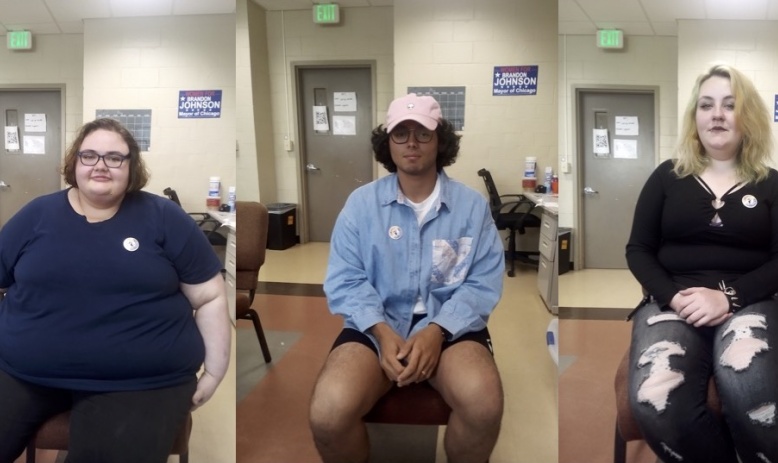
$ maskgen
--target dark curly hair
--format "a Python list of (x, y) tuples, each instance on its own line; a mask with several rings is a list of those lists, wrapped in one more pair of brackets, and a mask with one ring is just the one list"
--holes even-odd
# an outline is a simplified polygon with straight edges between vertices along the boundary
[[(443, 118), (438, 124), (436, 130), (438, 141), (438, 151), (436, 160), (437, 170), (439, 172), (445, 167), (453, 164), (458, 156), (460, 139), (462, 137), (456, 133), (452, 124)], [(391, 157), (389, 142), (390, 136), (383, 125), (380, 125), (372, 131), (371, 141), (376, 161), (382, 164), (389, 172), (394, 173), (398, 170)]]

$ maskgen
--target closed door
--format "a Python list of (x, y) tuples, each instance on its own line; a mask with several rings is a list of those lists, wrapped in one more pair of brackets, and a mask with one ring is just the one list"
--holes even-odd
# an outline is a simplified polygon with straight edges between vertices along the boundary
[(61, 188), (60, 173), (61, 161), (63, 157), (61, 133), (61, 90), (26, 90), (22, 91), (2, 90), (0, 94), (0, 117), (3, 121), (4, 129), (4, 141), (0, 149), (0, 227), (4, 224), (26, 203), (38, 196), (56, 191)]
[(626, 269), (625, 247), (628, 239), (637, 198), (647, 178), (656, 166), (654, 104), (654, 92), (616, 92), (579, 90), (577, 94), (578, 114), (579, 165), (580, 207), (582, 230), (583, 268)]
[(329, 242), (337, 216), (351, 192), (372, 180), (372, 150), (370, 141), (373, 122), (371, 71), (369, 67), (352, 68), (298, 68), (298, 100), (301, 105), (299, 112), (303, 134), (300, 149), (303, 185), (303, 241)]

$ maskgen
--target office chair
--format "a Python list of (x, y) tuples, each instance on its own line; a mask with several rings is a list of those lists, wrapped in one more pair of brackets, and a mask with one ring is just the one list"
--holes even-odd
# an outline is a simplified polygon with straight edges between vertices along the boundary
[[(207, 237), (211, 246), (226, 246), (227, 242), (227, 237), (222, 233), (219, 230), (222, 225), (219, 221), (211, 217), (206, 212), (190, 212), (189, 215), (195, 220), (199, 227)], [(176, 191), (169, 187), (168, 187), (163, 190), (163, 192), (167, 197), (181, 207), (181, 203), (177, 194)]]
[[(533, 212), (535, 208), (535, 204), (523, 195), (517, 194), (499, 195), (491, 175), (487, 169), (480, 169), (477, 174), (483, 178), (488, 195), (492, 215), (498, 230), (509, 230), (508, 242), (508, 258), (511, 262), (507, 275), (512, 278), (515, 274), (515, 262), (517, 258), (522, 262), (537, 267), (540, 253), (536, 251), (516, 251), (516, 233), (523, 235), (528, 227), (540, 227), (541, 218)], [(503, 202), (503, 198), (517, 198), (514, 200)]]
[[(35, 463), (36, 459), (36, 449), (58, 450), (67, 451), (69, 446), (70, 412), (67, 411), (54, 416), (43, 423), (32, 440), (28, 444), (26, 448), (26, 463)], [(189, 442), (192, 426), (192, 417), (190, 413), (184, 425), (177, 435), (173, 447), (170, 452), (171, 455), (179, 455), (179, 463), (188, 463)]]
[(236, 257), (236, 290), (243, 292), (236, 295), (236, 318), (252, 320), (265, 362), (269, 363), (272, 359), (260, 320), (258, 312), (251, 308), (258, 283), (258, 273), (265, 260), (268, 230), (268, 210), (263, 204), (256, 202), (236, 201), (236, 220), (239, 225), (236, 230), (236, 240), (237, 244)]

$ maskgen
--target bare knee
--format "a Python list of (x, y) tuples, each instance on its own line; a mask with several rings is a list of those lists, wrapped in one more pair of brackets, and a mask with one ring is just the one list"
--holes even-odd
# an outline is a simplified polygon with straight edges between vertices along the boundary
[(448, 399), (454, 413), (467, 424), (475, 428), (485, 430), (499, 425), (503, 414), (504, 399), (501, 381), (496, 368), (486, 374), (482, 373), (463, 374), (454, 387), (449, 388)]

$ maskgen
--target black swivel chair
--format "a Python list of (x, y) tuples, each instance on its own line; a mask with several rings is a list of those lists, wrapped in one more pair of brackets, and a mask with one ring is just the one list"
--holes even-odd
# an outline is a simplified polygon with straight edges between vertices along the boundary
[[(499, 195), (491, 175), (487, 169), (480, 169), (477, 174), (483, 178), (486, 188), (493, 217), (498, 230), (509, 230), (507, 257), (511, 263), (507, 275), (512, 278), (515, 274), (515, 260), (537, 267), (539, 258), (539, 251), (516, 251), (516, 233), (525, 234), (528, 227), (540, 227), (541, 219), (535, 211), (535, 204), (523, 195), (517, 194)], [(503, 198), (515, 198), (509, 201), (503, 201)]]
[[(204, 232), (212, 246), (226, 246), (227, 242), (227, 237), (220, 231), (219, 231), (222, 225), (219, 221), (211, 217), (206, 212), (190, 212), (189, 214), (196, 222), (201, 230)], [(180, 206), (182, 205), (177, 194), (176, 191), (169, 187), (167, 187), (162, 192), (171, 200)]]

